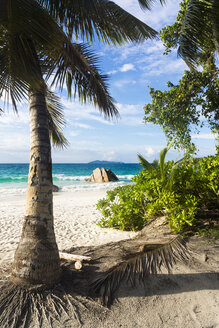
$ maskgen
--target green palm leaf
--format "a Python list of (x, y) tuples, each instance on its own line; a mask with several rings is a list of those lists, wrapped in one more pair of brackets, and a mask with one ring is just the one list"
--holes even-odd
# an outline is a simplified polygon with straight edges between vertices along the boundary
[(173, 184), (178, 171), (179, 167), (182, 163), (185, 158), (184, 156), (183, 158), (174, 163), (169, 174), (167, 184), (167, 189), (168, 187), (171, 192), (173, 185)]
[[(45, 9), (40, 8), (39, 4), (35, 1), (25, 0), (21, 0), (17, 6), (13, 5), (10, 9), (10, 15), (4, 15), (4, 9), (0, 14), (0, 69), (1, 73), (0, 82), (0, 94), (4, 89), (16, 110), (16, 104), (22, 97), (26, 97), (28, 90), (32, 87), (36, 88), (44, 83), (42, 79), (42, 73), (48, 77), (55, 73), (54, 82), (59, 85), (61, 90), (65, 82), (70, 96), (72, 92), (72, 87), (75, 87), (74, 94), (78, 93), (79, 99), (83, 102), (90, 101), (99, 107), (106, 117), (118, 116), (118, 112), (108, 91), (107, 82), (107, 77), (99, 73), (99, 69), (96, 65), (96, 58), (91, 52), (88, 46), (73, 44), (51, 17)], [(16, 24), (16, 19), (11, 23), (12, 18), (18, 11), (18, 29), (15, 28)], [(1, 5), (2, 9), (7, 8), (8, 1), (4, 1)], [(42, 17), (36, 22), (36, 15)], [(28, 20), (25, 15), (30, 15)], [(21, 33), (22, 27), (24, 31)]]
[(17, 110), (16, 103), (18, 102), (24, 97), (26, 97), (30, 87), (37, 88), (42, 84), (42, 76), (41, 69), (39, 69), (39, 59), (36, 50), (47, 50), (56, 47), (57, 35), (57, 31), (59, 27), (54, 20), (45, 9), (41, 8), (36, 1), (32, 0), (8, 1), (4, 0), (0, 2), (0, 69), (1, 73), (0, 80), (0, 95), (4, 89), (7, 95), (7, 102), (11, 99), (14, 109)]
[(185, 16), (180, 33), (178, 53), (185, 61), (189, 66), (194, 67), (203, 50), (209, 47), (208, 52), (212, 51), (212, 41), (214, 40), (217, 51), (219, 51), (219, 6), (218, 1), (208, 0), (190, 0)]
[(49, 70), (47, 74), (47, 79), (55, 72), (52, 84), (60, 87), (61, 91), (66, 82), (68, 94), (71, 98), (72, 92), (72, 88), (74, 88), (74, 96), (77, 95), (82, 103), (91, 102), (96, 106), (98, 106), (99, 110), (107, 117), (114, 117), (118, 116), (118, 111), (114, 104), (113, 98), (109, 95), (107, 83), (107, 76), (99, 74), (99, 69), (97, 65), (97, 59), (91, 51), (89, 45), (71, 43), (61, 30), (59, 32), (62, 39), (62, 47), (57, 47), (53, 50), (48, 52), (48, 63)]
[(163, 148), (160, 152), (160, 156), (159, 154), (160, 160), (160, 164), (159, 162), (160, 168), (161, 178), (164, 182), (165, 180), (165, 161), (166, 155), (168, 151), (170, 148), (170, 146)]
[(152, 163), (152, 164), (156, 169), (159, 165), (159, 162), (156, 158)]
[(60, 98), (54, 93), (50, 91), (47, 88), (46, 95), (46, 100), (48, 115), (48, 121), (50, 137), (51, 138), (54, 145), (54, 146), (62, 148), (68, 146), (68, 142), (66, 138), (64, 136), (62, 132), (63, 129), (65, 125), (65, 123), (63, 111), (63, 107), (60, 102)]
[[(34, 84), (32, 77), (36, 76), (36, 72), (34, 69), (35, 65), (29, 65), (32, 61), (33, 57), (29, 58), (25, 53), (23, 46), (22, 41), (19, 37), (11, 37), (11, 35), (2, 29), (0, 29), (0, 73), (1, 71), (0, 80), (0, 95), (5, 91), (5, 101), (9, 102), (11, 101), (14, 109), (17, 110), (17, 106), (16, 103), (20, 101), (23, 97), (27, 97), (27, 93), (30, 83)], [(20, 63), (20, 59), (23, 53), (22, 63)], [(24, 61), (26, 63), (23, 65)], [(30, 68), (28, 73), (28, 68)], [(24, 65), (26, 66), (24, 69)], [(31, 76), (28, 75), (31, 74)]]
[[(142, 9), (146, 9), (150, 10), (152, 6), (152, 5), (157, 1), (156, 0), (139, 0), (138, 1)], [(160, 5), (164, 5), (166, 2), (166, 0), (157, 0), (158, 3), (159, 2), (162, 4)]]
[(169, 271), (177, 261), (187, 261), (189, 253), (186, 248), (185, 242), (179, 235), (166, 242), (157, 244), (158, 243), (149, 243), (145, 244), (139, 248), (139, 252), (124, 257), (121, 262), (117, 264), (106, 272), (98, 274), (96, 278), (91, 283), (91, 290), (95, 290), (96, 294), (101, 296), (105, 305), (111, 305), (116, 293), (122, 282), (130, 282), (133, 286), (137, 281), (145, 283), (148, 274), (156, 274), (164, 267)]
[(217, 50), (218, 53), (219, 51), (219, 1), (217, 0), (213, 0), (212, 9), (212, 23), (213, 35), (215, 43), (215, 46)]
[(145, 169), (147, 169), (151, 167), (153, 165), (147, 161), (139, 152), (138, 154), (137, 154), (140, 165)]
[[(58, 21), (66, 27), (70, 36), (81, 37), (86, 40), (92, 42), (95, 36), (103, 42), (114, 44), (121, 44), (128, 41), (135, 41), (139, 42), (143, 41), (147, 38), (153, 38), (157, 35), (156, 31), (151, 28), (123, 9), (112, 1), (106, 0), (76, 0), (72, 1), (64, 0), (60, 1), (48, 0), (38, 0), (40, 4), (44, 6)], [(142, 0), (139, 2), (142, 8), (148, 9), (148, 4), (154, 1)]]

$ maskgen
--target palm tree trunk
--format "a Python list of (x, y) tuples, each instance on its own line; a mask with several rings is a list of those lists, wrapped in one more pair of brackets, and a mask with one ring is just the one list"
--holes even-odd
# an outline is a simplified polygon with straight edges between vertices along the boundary
[(60, 263), (58, 250), (55, 238), (53, 220), (53, 206), (52, 183), (52, 172), (51, 151), (46, 108), (45, 95), (43, 90), (30, 92), (29, 97), (30, 124), (31, 136), (31, 146), (26, 207), (26, 213), (21, 238), (15, 254), (14, 261), (11, 273), (11, 279), (15, 284), (26, 287), (34, 285), (50, 287), (59, 281), (60, 277)]

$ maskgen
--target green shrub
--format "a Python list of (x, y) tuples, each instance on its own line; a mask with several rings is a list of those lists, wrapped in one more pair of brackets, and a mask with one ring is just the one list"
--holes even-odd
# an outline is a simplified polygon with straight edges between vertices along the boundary
[(134, 184), (116, 188), (112, 191), (107, 191), (107, 197), (98, 202), (97, 207), (102, 212), (102, 218), (98, 224), (103, 227), (113, 227), (124, 230), (137, 230), (142, 229), (145, 224), (154, 217), (160, 215), (166, 215), (171, 229), (177, 233), (188, 230), (197, 225), (197, 213), (200, 208), (208, 208), (209, 204), (219, 196), (219, 156), (210, 156), (199, 159), (190, 158), (186, 157), (176, 163), (172, 161), (165, 163), (165, 158), (168, 148), (165, 148), (160, 155), (160, 164), (156, 161), (150, 164), (139, 154), (139, 158), (143, 168), (139, 174), (133, 178)]
[(144, 220), (146, 204), (147, 200), (144, 193), (139, 186), (129, 185), (122, 187), (118, 187), (111, 191), (107, 191), (107, 198), (98, 201), (97, 207), (102, 213), (103, 217), (98, 224), (103, 227), (114, 227), (123, 230), (137, 230), (142, 229), (145, 224), (145, 220)]

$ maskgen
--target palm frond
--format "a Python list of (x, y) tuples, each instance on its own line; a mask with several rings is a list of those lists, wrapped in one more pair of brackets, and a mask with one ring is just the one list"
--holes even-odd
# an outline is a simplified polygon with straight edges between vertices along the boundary
[(8, 1), (4, 0), (0, 2), (0, 69), (1, 73), (0, 82), (0, 95), (4, 89), (6, 96), (5, 100), (12, 103), (14, 109), (17, 110), (16, 103), (20, 101), (23, 97), (27, 97), (27, 94), (30, 87), (35, 88), (40, 87), (42, 80), (42, 75), (39, 66), (38, 58), (36, 54), (36, 49), (44, 49), (53, 48), (56, 46), (58, 25), (48, 13), (45, 9), (41, 7), (38, 2), (33, 0)]
[(160, 160), (160, 164), (159, 162), (160, 168), (161, 178), (164, 182), (165, 178), (165, 161), (166, 155), (168, 151), (170, 148), (170, 146), (168, 146), (164, 148), (160, 151), (160, 156), (159, 154)]
[(54, 83), (58, 84), (61, 89), (66, 81), (69, 95), (71, 95), (72, 87), (76, 88), (73, 94), (77, 94), (82, 102), (90, 101), (99, 107), (100, 111), (107, 117), (118, 116), (118, 112), (108, 91), (107, 82), (107, 76), (99, 74), (99, 69), (96, 65), (96, 58), (86, 45), (82, 45), (72, 44), (69, 39), (62, 30), (45, 9), (41, 8), (37, 1), (28, 0), (14, 1), (10, 8), (8, 4), (9, 2), (5, 0), (0, 3), (0, 24), (1, 28), (0, 33), (0, 69), (1, 73), (0, 82), (0, 93), (5, 90), (13, 105), (16, 111), (16, 103), (23, 97), (27, 96), (27, 91), (32, 87), (36, 88), (43, 83), (41, 73), (45, 73), (48, 77), (55, 73)]
[(219, 51), (219, 1), (217, 0), (213, 0), (212, 11), (212, 20), (213, 36), (215, 41), (215, 45), (218, 53)]
[(55, 48), (48, 52), (48, 64), (49, 70), (47, 73), (47, 79), (55, 72), (55, 73), (52, 85), (59, 86), (61, 90), (66, 82), (68, 94), (71, 98), (72, 92), (72, 88), (74, 88), (74, 96), (78, 95), (80, 102), (85, 103), (88, 101), (99, 107), (100, 112), (109, 118), (119, 116), (118, 110), (114, 104), (114, 100), (110, 95), (108, 91), (107, 80), (108, 80), (107, 76), (99, 73), (99, 68), (96, 64), (97, 62), (97, 58), (93, 53), (88, 45), (82, 44), (71, 43), (69, 39), (60, 28), (57, 38), (62, 40), (58, 47), (58, 40)]
[(139, 162), (139, 164), (145, 169), (149, 169), (147, 168), (151, 167), (152, 164), (147, 161), (140, 153), (137, 154)]
[(156, 158), (152, 163), (154, 167), (159, 167), (159, 162)]
[[(67, 30), (70, 37), (74, 34), (77, 38), (79, 37), (88, 41), (91, 43), (96, 35), (102, 42), (117, 44), (121, 44), (128, 41), (142, 42), (146, 39), (156, 38), (157, 32), (123, 9), (112, 1), (106, 0), (76, 0), (72, 1), (64, 0), (60, 1), (46, 0), (38, 0), (40, 4), (44, 6)], [(139, 2), (142, 8), (147, 8), (147, 4), (154, 1), (139, 0)], [(165, 1), (159, 0), (163, 3)]]
[[(178, 55), (182, 57), (189, 66), (192, 67), (196, 66), (196, 63), (203, 50), (207, 47), (209, 52), (214, 50), (214, 40), (218, 41), (219, 29), (219, 25), (218, 21), (219, 17), (219, 8), (218, 1), (208, 0), (191, 0), (189, 3), (182, 26), (180, 33), (179, 46), (178, 51)], [(217, 49), (219, 52), (219, 47)]]
[(99, 273), (95, 279), (91, 283), (91, 290), (95, 291), (96, 295), (101, 295), (104, 304), (109, 306), (112, 302), (118, 289), (123, 282), (127, 282), (133, 284), (134, 286), (137, 281), (144, 284), (148, 274), (157, 274), (163, 267), (170, 271), (174, 264), (178, 261), (187, 261), (189, 257), (189, 253), (186, 247), (186, 244), (184, 240), (181, 236), (177, 236), (166, 242), (162, 243), (148, 243), (141, 246), (140, 245), (139, 252), (124, 257), (122, 261), (104, 273)]
[[(30, 68), (29, 74), (24, 72), (22, 65), (18, 65), (18, 61), (19, 54), (24, 53), (21, 48), (22, 48), (22, 42), (19, 42), (18, 38), (11, 39), (9, 34), (0, 29), (0, 70), (1, 74), (0, 79), (0, 93), (5, 95), (4, 101), (8, 103), (12, 103), (13, 108), (17, 111), (17, 102), (21, 101), (22, 98), (27, 96), (28, 85), (27, 80), (30, 82), (31, 77), (28, 76), (34, 70)], [(22, 62), (26, 60), (26, 64), (27, 62), (31, 62), (27, 60), (27, 56), (24, 55), (24, 58), (22, 58)]]
[(54, 93), (50, 91), (47, 88), (46, 95), (46, 100), (48, 120), (50, 138), (51, 138), (54, 145), (54, 146), (62, 148), (68, 146), (68, 142), (66, 138), (64, 136), (62, 131), (65, 125), (64, 115), (63, 112), (63, 108), (60, 102), (60, 98)]
[(13, 36), (23, 36), (27, 38), (29, 37), (36, 42), (36, 44), (44, 46), (50, 44), (51, 47), (55, 45), (56, 37), (56, 32), (58, 25), (56, 21), (49, 15), (48, 11), (44, 8), (35, 0), (23, 0), (15, 1), (1, 0), (0, 5), (0, 26), (6, 30)]
[(182, 158), (173, 164), (172, 169), (171, 167), (171, 171), (168, 178), (168, 183), (167, 181), (169, 189), (172, 190), (172, 187), (175, 180), (175, 178), (177, 174), (179, 167), (182, 163), (185, 158), (184, 156), (183, 158)]
[(166, 3), (166, 0), (138, 0), (139, 4), (140, 5), (142, 9), (150, 10), (152, 6), (153, 6), (155, 2), (160, 2), (162, 6), (163, 5)]

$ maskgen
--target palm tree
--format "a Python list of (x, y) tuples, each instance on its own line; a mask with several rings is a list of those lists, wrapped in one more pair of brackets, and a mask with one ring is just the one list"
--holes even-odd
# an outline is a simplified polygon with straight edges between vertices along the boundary
[(163, 185), (165, 188), (169, 188), (169, 190), (171, 190), (173, 185), (174, 179), (177, 173), (177, 171), (179, 167), (182, 163), (186, 156), (174, 162), (171, 166), (168, 173), (165, 161), (167, 153), (173, 144), (171, 142), (168, 146), (163, 148), (160, 152), (159, 157), (159, 161), (155, 159), (152, 163), (149, 163), (142, 155), (138, 153), (137, 155), (139, 160), (139, 164), (143, 167), (144, 170), (155, 170), (159, 172), (159, 175)]
[(202, 59), (203, 54), (207, 52), (206, 60), (208, 60), (215, 51), (219, 54), (219, 4), (218, 0), (189, 0), (187, 7), (182, 23), (180, 31), (179, 40), (178, 54), (182, 57), (189, 66), (193, 68), (199, 64), (200, 56)]
[[(61, 13), (51, 8), (43, 8), (44, 2), (25, 0), (11, 2), (6, 0), (1, 2), (0, 9), (0, 69), (1, 73), (0, 86), (0, 92), (6, 91), (10, 98), (15, 110), (17, 101), (28, 94), (29, 100), (31, 135), (31, 146), (26, 208), (26, 212), (22, 234), (15, 256), (11, 272), (11, 280), (18, 286), (43, 285), (50, 287), (60, 280), (60, 266), (58, 250), (55, 238), (53, 223), (51, 150), (49, 132), (49, 122), (48, 107), (46, 103), (48, 96), (48, 90), (45, 80), (53, 75), (53, 84), (59, 85), (62, 90), (65, 80), (70, 96), (73, 84), (81, 102), (89, 100), (99, 107), (106, 117), (117, 116), (118, 112), (108, 92), (105, 75), (100, 75), (96, 66), (96, 59), (87, 45), (72, 43), (60, 27), (62, 23), (78, 37), (78, 29), (83, 35), (88, 31), (91, 41), (93, 30), (106, 41), (119, 44), (129, 40), (141, 41), (145, 38), (151, 38), (157, 35), (155, 31), (109, 1), (100, 1), (105, 16), (97, 15), (98, 1), (93, 1), (90, 9), (95, 10), (95, 18), (90, 11), (86, 14), (91, 15), (92, 23), (85, 23), (84, 17), (79, 4), (75, 11), (71, 7), (72, 17), (79, 11), (78, 22), (74, 21), (74, 28), (69, 22), (65, 25), (65, 18), (69, 18), (69, 7), (67, 11), (68, 15), (61, 20)], [(83, 9), (87, 10), (87, 2), (85, 0)], [(49, 15), (48, 10), (55, 17), (56, 21)], [(106, 9), (102, 4), (107, 3)]]
[[(104, 83), (104, 79), (93, 64), (94, 59), (86, 47), (71, 43), (61, 29), (48, 14), (37, 2), (26, 1), (13, 2), (11, 7), (7, 6), (6, 17), (6, 24), (2, 18), (1, 42), (1, 89), (9, 92), (15, 109), (17, 100), (28, 92), (29, 101), (31, 132), (31, 145), (26, 212), (21, 239), (16, 251), (11, 273), (11, 280), (18, 285), (23, 286), (44, 284), (48, 287), (55, 284), (60, 278), (60, 266), (58, 250), (55, 238), (53, 223), (51, 151), (48, 124), (48, 118), (46, 100), (47, 88), (43, 78), (43, 73), (50, 77), (56, 66), (55, 79), (60, 80), (63, 74), (68, 74), (68, 79), (75, 80), (79, 96), (93, 100), (108, 116), (118, 114)], [(38, 21), (36, 33), (32, 25), (36, 16)], [(18, 24), (14, 21), (18, 14)], [(19, 22), (22, 28), (19, 32)], [(25, 10), (28, 2), (27, 13)], [(45, 35), (45, 30), (50, 31)], [(21, 65), (17, 66), (20, 59)], [(5, 11), (1, 11), (2, 17)], [(39, 33), (43, 35), (42, 39)], [(15, 33), (15, 25), (17, 25)]]

